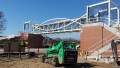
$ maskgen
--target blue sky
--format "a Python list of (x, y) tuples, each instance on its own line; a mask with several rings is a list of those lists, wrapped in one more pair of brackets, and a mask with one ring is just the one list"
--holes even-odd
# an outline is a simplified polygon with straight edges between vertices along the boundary
[[(9, 35), (14, 34), (20, 32), (24, 31), (23, 30), (23, 23), (27, 21), (32, 21), (37, 22), (39, 23), (52, 18), (67, 18), (71, 19), (80, 17), (81, 16), (86, 13), (86, 6), (89, 5), (100, 2), (104, 1), (106, 0), (0, 0), (0, 11), (3, 11), (5, 16), (6, 21), (7, 19), (6, 26), (7, 28), (6, 29), (2, 35), (6, 36)], [(65, 38), (63, 37), (69, 38), (80, 39), (80, 33), (76, 32), (78, 33), (70, 33), (56, 34), (48, 35), (51, 37), (60, 37)], [(120, 0), (114, 0), (114, 2), (120, 6)]]

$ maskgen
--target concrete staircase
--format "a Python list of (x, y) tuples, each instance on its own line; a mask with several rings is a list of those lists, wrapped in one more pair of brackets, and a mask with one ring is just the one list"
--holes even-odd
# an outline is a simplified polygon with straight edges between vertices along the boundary
[[(100, 49), (98, 48), (100, 50), (94, 51), (90, 56), (98, 56), (99, 54), (101, 54), (106, 51), (109, 50), (111, 48), (111, 43), (107, 43), (110, 42), (113, 39), (117, 37), (119, 37), (120, 38), (120, 31), (117, 30), (115, 27), (111, 27), (105, 24), (100, 23), (100, 26), (104, 26), (104, 28), (111, 32), (111, 33), (115, 34), (116, 36), (110, 39), (110, 40), (107, 40), (108, 42), (106, 42), (107, 44), (107, 45)], [(103, 44), (104, 44), (104, 43)], [(99, 47), (99, 46), (98, 46)], [(97, 49), (97, 48), (96, 48)]]

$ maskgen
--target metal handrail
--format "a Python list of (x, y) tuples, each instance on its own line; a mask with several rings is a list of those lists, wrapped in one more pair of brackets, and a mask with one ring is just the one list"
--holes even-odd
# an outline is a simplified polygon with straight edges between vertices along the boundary
[(119, 36), (116, 36), (114, 37), (108, 41), (98, 46), (96, 44), (97, 47), (90, 51), (93, 51), (103, 45), (115, 38)]
[[(88, 48), (88, 50), (89, 50), (96, 45), (105, 40), (111, 36), (114, 35), (113, 33), (111, 34), (103, 39), (103, 40), (100, 41)], [(118, 32), (118, 31), (117, 30), (117, 32)], [(116, 33), (116, 32), (115, 31), (115, 33)]]

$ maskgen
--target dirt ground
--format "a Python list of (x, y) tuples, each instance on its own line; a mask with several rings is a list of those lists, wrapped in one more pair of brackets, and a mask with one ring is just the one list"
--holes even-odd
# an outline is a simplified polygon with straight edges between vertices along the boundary
[(35, 58), (33, 59), (28, 59), (15, 61), (7, 62), (0, 62), (0, 68), (117, 68), (117, 67), (111, 64), (100, 63), (90, 62), (86, 62), (88, 63), (84, 62), (78, 62), (77, 64), (71, 65), (61, 65), (58, 67), (54, 67), (51, 65), (39, 62), (39, 58)]

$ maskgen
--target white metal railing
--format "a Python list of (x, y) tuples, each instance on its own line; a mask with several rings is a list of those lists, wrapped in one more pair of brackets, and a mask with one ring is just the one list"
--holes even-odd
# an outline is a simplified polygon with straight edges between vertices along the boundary
[(100, 47), (106, 44), (110, 44), (107, 42), (111, 42), (110, 41), (117, 38), (119, 36), (115, 36), (106, 42), (100, 45), (96, 45), (96, 48), (93, 49), (89, 52), (93, 52), (97, 49), (98, 51)]
[(98, 42), (90, 47), (89, 46), (88, 51), (92, 48), (100, 43), (113, 35), (115, 35), (113, 33), (111, 34)]
[[(88, 21), (86, 21), (89, 24), (89, 23), (97, 23), (100, 22), (108, 25), (108, 18), (105, 17), (95, 17), (95, 18), (88, 18)], [(115, 19), (115, 20), (110, 20), (111, 24), (109, 26), (112, 27), (114, 24), (119, 25), (119, 24), (117, 24), (117, 22), (116, 21), (118, 21), (118, 19)], [(119, 19), (120, 20), (120, 19)], [(93, 20), (93, 21), (92, 21)]]

